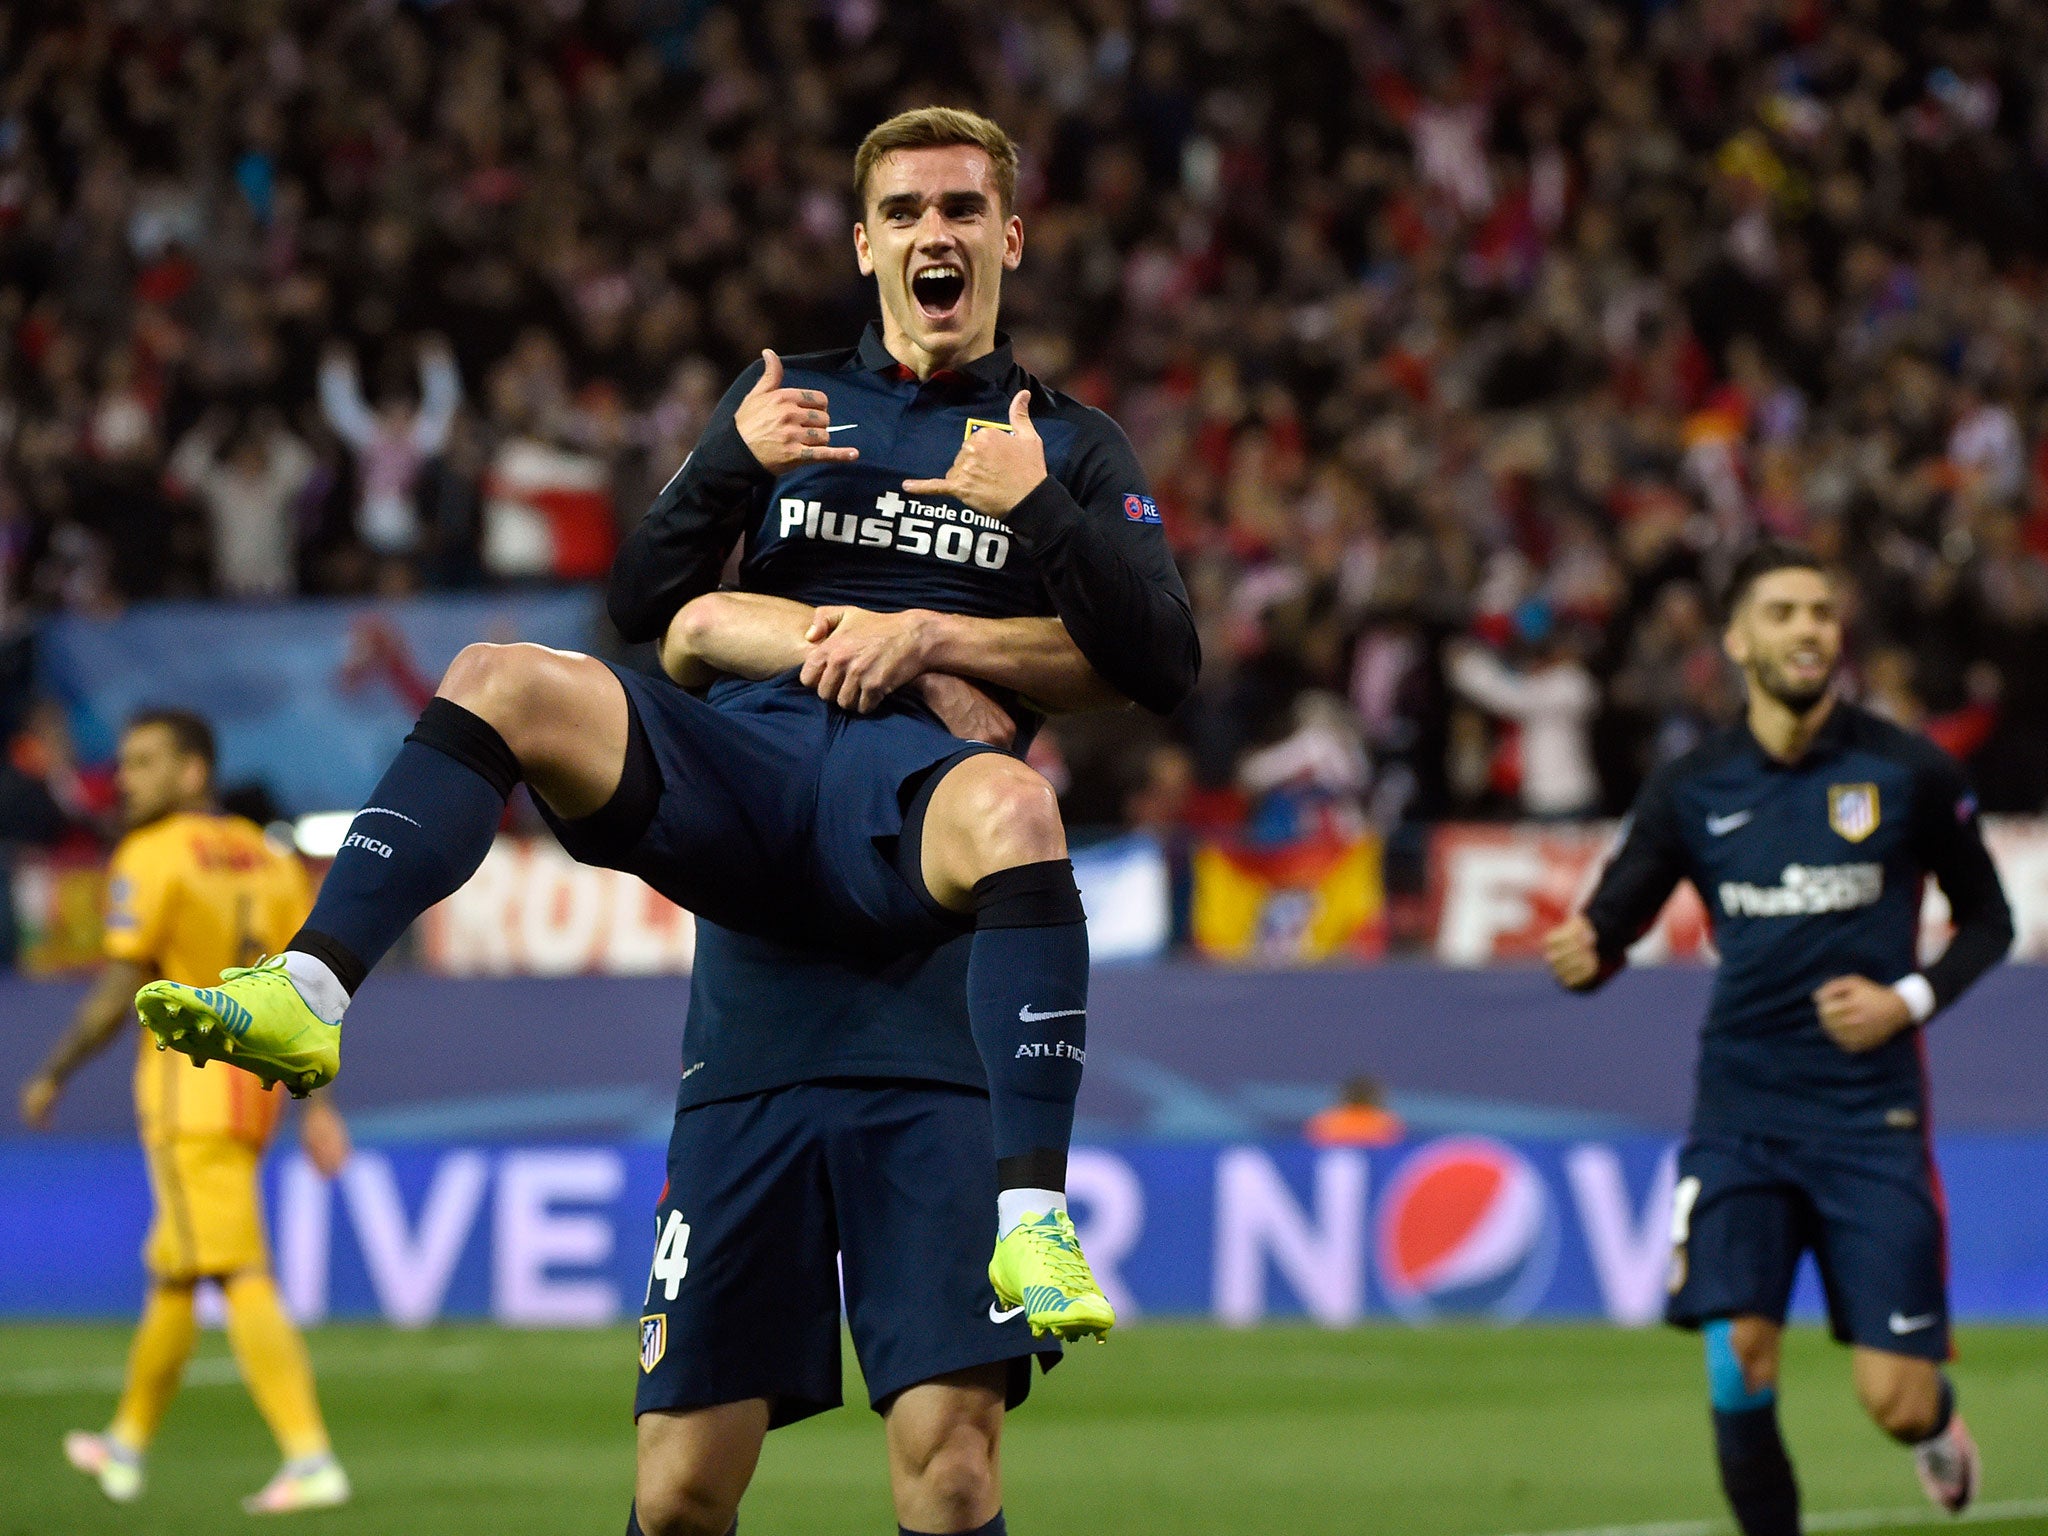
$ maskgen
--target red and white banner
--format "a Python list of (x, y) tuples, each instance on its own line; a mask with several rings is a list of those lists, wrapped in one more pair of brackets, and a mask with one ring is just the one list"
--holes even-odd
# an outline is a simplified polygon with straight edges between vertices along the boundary
[(452, 975), (684, 974), (691, 968), (695, 939), (693, 918), (631, 874), (578, 864), (552, 840), (500, 837), (474, 876), (458, 891), (420, 918), (420, 962), (425, 969)]

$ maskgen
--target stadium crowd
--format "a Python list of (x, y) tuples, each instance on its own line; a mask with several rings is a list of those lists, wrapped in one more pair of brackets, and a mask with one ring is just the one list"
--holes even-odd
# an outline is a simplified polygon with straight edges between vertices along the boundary
[(951, 98), (991, 111), (1023, 145), (1026, 261), (1005, 287), (1006, 322), (1028, 367), (1117, 416), (1147, 463), (1202, 621), (1208, 667), (1196, 700), (1150, 737), (1123, 721), (1063, 724), (1047, 753), (1076, 821), (1174, 823), (1217, 803), (1307, 805), (1388, 825), (1447, 814), (1613, 811), (1645, 773), (1733, 710), (1711, 596), (1734, 551), (1763, 532), (1809, 540), (1841, 568), (1852, 596), (1853, 686), (1969, 759), (1989, 809), (2048, 805), (2048, 598), (2048, 360), (2040, 284), (2048, 240), (2048, 11), (2025, 0), (1681, 0), (1637, 7), (1583, 0), (1020, 0), (995, 10), (958, 0), (454, 0), (441, 4), (101, 0), (0, 10), (0, 580), (7, 623), (167, 594), (253, 599), (589, 578), (683, 456), (726, 379), (757, 351), (844, 344), (873, 309), (850, 255), (850, 151), (867, 126), (898, 107)]

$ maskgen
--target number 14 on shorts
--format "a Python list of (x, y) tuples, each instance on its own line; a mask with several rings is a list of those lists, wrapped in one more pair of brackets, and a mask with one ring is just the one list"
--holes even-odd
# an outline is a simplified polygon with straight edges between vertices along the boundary
[(689, 1265), (686, 1252), (692, 1229), (679, 1211), (669, 1211), (664, 1222), (658, 1217), (658, 1235), (643, 1305), (651, 1304), (656, 1281), (662, 1282), (664, 1299), (670, 1302), (677, 1300), (680, 1285), (687, 1273)]

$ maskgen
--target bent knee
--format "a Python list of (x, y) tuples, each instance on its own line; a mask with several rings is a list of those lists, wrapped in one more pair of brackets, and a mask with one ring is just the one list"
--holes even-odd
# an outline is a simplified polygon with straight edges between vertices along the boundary
[(522, 737), (561, 719), (564, 711), (575, 708), (575, 674), (579, 664), (602, 665), (589, 659), (530, 643), (499, 644), (480, 642), (467, 645), (449, 666), (437, 693), (489, 722), (519, 755)]
[(991, 753), (971, 758), (948, 777), (964, 776), (947, 812), (954, 829), (975, 852), (982, 873), (1030, 862), (1063, 858), (1068, 851), (1056, 793), (1042, 774), (1015, 759)]
[(1860, 1394), (1867, 1414), (1878, 1427), (1895, 1439), (1909, 1443), (1917, 1442), (1933, 1432), (1939, 1411), (1939, 1388), (1930, 1381), (1924, 1382), (1911, 1376), (1900, 1375), (1881, 1381), (1860, 1384)]
[(986, 1523), (999, 1503), (997, 1477), (992, 1445), (979, 1434), (954, 1434), (930, 1454), (906, 1469), (906, 1479), (925, 1518), (939, 1517), (948, 1529), (972, 1529)]
[(722, 1490), (709, 1484), (687, 1479), (642, 1478), (635, 1489), (635, 1508), (643, 1536), (726, 1536), (736, 1518), (737, 1506)]

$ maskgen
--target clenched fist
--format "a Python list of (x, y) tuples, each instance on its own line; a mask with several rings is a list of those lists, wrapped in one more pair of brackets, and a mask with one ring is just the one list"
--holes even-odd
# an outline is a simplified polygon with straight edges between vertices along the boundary
[(820, 391), (782, 387), (783, 366), (776, 352), (765, 350), (763, 376), (742, 400), (735, 413), (735, 426), (756, 460), (772, 475), (779, 476), (806, 462), (850, 462), (860, 457), (856, 448), (830, 446), (828, 398)]
[(1009, 408), (1010, 431), (983, 429), (968, 435), (944, 479), (905, 480), (903, 490), (912, 494), (949, 496), (985, 516), (1002, 519), (1047, 477), (1043, 443), (1029, 417), (1030, 392), (1026, 390), (1015, 395)]
[(1593, 984), (1599, 978), (1601, 963), (1597, 948), (1597, 936), (1591, 922), (1583, 916), (1575, 916), (1550, 931), (1545, 940), (1545, 957), (1556, 978), (1567, 988), (1581, 990)]
[(1857, 974), (1830, 979), (1812, 994), (1821, 1025), (1834, 1042), (1848, 1052), (1859, 1053), (1877, 1048), (1913, 1022), (1910, 1008), (1897, 991)]

